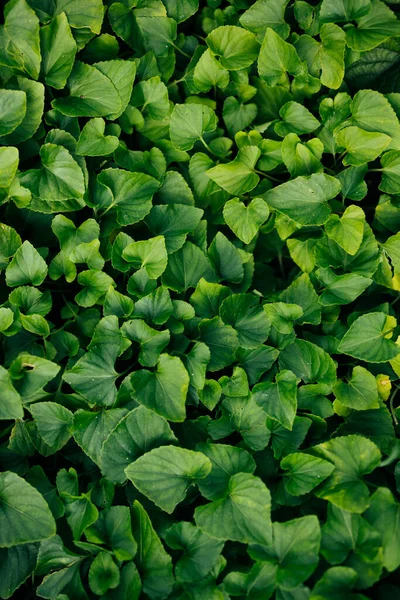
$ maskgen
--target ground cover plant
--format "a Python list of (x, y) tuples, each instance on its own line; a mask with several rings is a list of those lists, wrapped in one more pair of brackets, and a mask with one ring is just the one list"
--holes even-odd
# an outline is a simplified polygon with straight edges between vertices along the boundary
[(394, 600), (400, 597), (400, 460), (398, 390), (400, 374), (398, 307), (400, 284), (400, 29), (398, 0), (324, 0), (320, 3), (280, 0), (11, 0), (4, 4), (0, 43), (0, 598), (72, 600), (230, 600)]

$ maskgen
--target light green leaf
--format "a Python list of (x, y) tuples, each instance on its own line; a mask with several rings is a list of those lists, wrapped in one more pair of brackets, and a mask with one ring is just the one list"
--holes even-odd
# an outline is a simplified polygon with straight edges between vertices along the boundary
[(117, 221), (122, 225), (129, 225), (140, 221), (150, 212), (152, 204), (151, 200), (159, 185), (158, 181), (146, 174), (136, 172), (132, 173), (121, 169), (110, 168), (102, 171), (97, 177), (97, 186), (95, 200), (95, 206), (101, 210), (103, 215), (111, 211), (116, 213)]
[(70, 26), (78, 29), (83, 28), (88, 28), (95, 34), (99, 34), (101, 30), (101, 26), (103, 21), (104, 11), (102, 0), (85, 0), (84, 6), (80, 0), (57, 0), (55, 14), (66, 13)]
[(65, 87), (68, 78), (72, 70), (77, 50), (77, 45), (73, 36), (65, 13), (61, 13), (52, 20), (51, 22), (40, 29), (40, 36), (42, 56), (41, 73), (44, 77), (46, 84), (57, 89), (61, 89)]
[[(338, 89), (342, 82), (345, 71), (344, 59), (345, 49), (345, 32), (339, 27), (330, 23), (322, 25), (320, 36), (322, 44), (320, 53), (321, 67), (321, 83), (326, 86), (332, 89)], [(343, 0), (338, 0), (339, 4)]]
[(343, 160), (343, 164), (347, 166), (349, 165), (358, 166), (376, 159), (385, 149), (390, 143), (392, 138), (385, 134), (374, 132), (369, 132), (354, 126), (350, 126), (341, 130), (336, 137), (338, 145), (344, 148), (347, 153)]
[(48, 504), (40, 493), (23, 479), (14, 473), (6, 471), (0, 474), (0, 548), (7, 548), (21, 544), (39, 541), (52, 537), (56, 532), (56, 525)]
[(17, 249), (13, 257), (6, 270), (6, 281), (8, 286), (13, 287), (21, 285), (30, 284), (37, 286), (42, 284), (47, 274), (47, 266), (43, 258), (29, 241), (24, 241), (22, 245)]
[(41, 56), (40, 52), (39, 29), (39, 21), (35, 13), (25, 0), (11, 0), (5, 4), (4, 13), (4, 35), (12, 42), (13, 52), (16, 56), (16, 60), (22, 63), (24, 69), (30, 78), (37, 80), (39, 76)]
[[(104, 75), (107, 76), (110, 81), (114, 86), (118, 94), (120, 101), (120, 108), (117, 104), (113, 109), (106, 117), (107, 119), (114, 120), (121, 116), (128, 105), (131, 96), (133, 84), (136, 74), (136, 63), (130, 60), (111, 60), (95, 63), (93, 66)], [(101, 117), (105, 115), (97, 115)]]
[(223, 280), (229, 281), (233, 283), (240, 283), (244, 276), (244, 270), (241, 256), (236, 248), (226, 237), (223, 233), (219, 231), (210, 245), (208, 252), (208, 256), (216, 274)]
[(27, 399), (43, 388), (47, 383), (56, 377), (60, 369), (60, 366), (46, 359), (26, 353), (20, 353), (16, 359), (11, 363), (9, 371), (13, 380), (13, 384), (23, 399)]
[(21, 90), (1, 89), (0, 92), (0, 136), (3, 136), (12, 133), (22, 122), (25, 116), (27, 107), (27, 100), (25, 92)]
[(290, 44), (283, 41), (279, 34), (270, 28), (267, 28), (265, 36), (263, 40), (258, 59), (258, 70), (260, 77), (266, 81), (269, 86), (273, 86), (277, 84), (282, 76), (288, 73), (295, 76), (301, 72), (301, 62), (295, 48)]
[(390, 151), (383, 154), (381, 158), (382, 172), (382, 178), (379, 187), (380, 190), (389, 194), (396, 194), (399, 188), (400, 180), (400, 151)]
[(247, 206), (236, 197), (226, 203), (223, 210), (223, 215), (226, 223), (239, 239), (248, 245), (256, 235), (260, 227), (267, 219), (269, 215), (268, 205), (260, 198), (253, 198)]
[(318, 497), (328, 500), (336, 506), (352, 513), (362, 513), (369, 505), (369, 491), (367, 486), (362, 480), (362, 476), (372, 472), (377, 466), (381, 459), (381, 454), (377, 446), (367, 438), (357, 435), (350, 435), (335, 438), (313, 447), (313, 454), (331, 462), (336, 468), (314, 493)]
[(229, 73), (214, 56), (209, 48), (201, 55), (201, 56), (194, 69), (193, 80), (196, 87), (200, 92), (208, 92), (211, 88), (216, 87), (223, 89), (229, 84)]
[(393, 139), (390, 148), (399, 149), (400, 139), (400, 124), (395, 112), (386, 97), (374, 90), (361, 90), (355, 94), (351, 104), (351, 123), (369, 132), (379, 132), (388, 135)]
[(211, 355), (210, 361), (208, 367), (209, 371), (217, 371), (228, 366), (234, 362), (235, 357), (235, 353), (239, 345), (238, 336), (236, 332), (230, 325), (226, 325), (220, 317), (217, 316), (211, 319), (203, 319), (200, 325), (200, 338), (209, 348)]
[(374, 48), (390, 37), (400, 35), (400, 24), (395, 14), (384, 3), (379, 0), (371, 0), (371, 9), (357, 20), (357, 27), (349, 28), (346, 32), (346, 40), (347, 46), (356, 51), (363, 52)]
[(144, 268), (150, 279), (157, 279), (165, 270), (168, 262), (168, 258), (164, 236), (161, 235), (150, 239), (131, 243), (122, 251), (122, 257), (131, 264), (136, 269)]
[(195, 521), (198, 527), (216, 539), (237, 541), (245, 543), (255, 543), (268, 544), (271, 540), (271, 526), (270, 513), (271, 499), (269, 491), (260, 479), (248, 473), (237, 473), (230, 477), (227, 490), (224, 497), (195, 509)]
[(320, 159), (322, 155), (323, 145), (317, 138), (312, 139), (305, 143), (302, 143), (299, 137), (294, 133), (290, 133), (284, 137), (281, 147), (282, 159), (292, 177), (301, 176), (323, 171)]
[(0, 149), (0, 158), (1, 162), (0, 171), (0, 189), (0, 199), (0, 203), (4, 192), (5, 195), (11, 185), (16, 174), (19, 162), (19, 153), (16, 147), (4, 147)]
[(76, 154), (83, 156), (107, 156), (115, 151), (119, 144), (119, 140), (116, 136), (108, 135), (104, 135), (105, 127), (105, 121), (100, 118), (95, 118), (86, 123), (81, 132), (76, 148)]
[(73, 434), (75, 441), (78, 445), (89, 458), (101, 468), (102, 452), (103, 444), (113, 430), (126, 414), (126, 409), (116, 408), (108, 410), (102, 410), (95, 412), (80, 409), (74, 413), (74, 417)]
[(53, 107), (60, 111), (64, 115), (72, 117), (78, 116), (87, 117), (105, 117), (111, 113), (120, 111), (122, 107), (121, 99), (116, 88), (110, 79), (94, 66), (88, 65), (76, 60), (68, 81), (68, 86), (70, 91), (70, 95), (66, 97), (58, 98), (52, 102)]
[(111, 432), (103, 444), (101, 456), (101, 466), (103, 475), (113, 483), (122, 484), (126, 481), (125, 467), (143, 454), (157, 447), (167, 445), (175, 442), (176, 438), (166, 420), (144, 406), (140, 406), (126, 414)]
[(0, 398), (1, 399), (0, 406), (0, 420), (23, 419), (23, 408), (20, 396), (13, 386), (11, 378), (8, 371), (4, 367), (0, 366), (0, 387), (1, 391)]
[(322, 173), (320, 174), (313, 174), (308, 177), (298, 177), (291, 181), (282, 184), (266, 192), (263, 196), (264, 200), (273, 208), (282, 213), (301, 225), (321, 225), (327, 221), (331, 212), (327, 201), (333, 198), (340, 192), (341, 185), (339, 181), (334, 177)]
[(285, 489), (288, 493), (294, 496), (300, 496), (310, 492), (332, 473), (335, 467), (330, 462), (304, 453), (299, 452), (286, 455), (281, 461), (280, 466), (286, 472), (283, 476)]
[(217, 119), (213, 110), (207, 106), (200, 104), (175, 104), (170, 121), (170, 135), (171, 141), (174, 147), (179, 150), (188, 150), (192, 149), (195, 143), (201, 139), (204, 143), (203, 135), (216, 129), (217, 123)]
[(12, 132), (0, 138), (0, 145), (9, 145), (18, 144), (31, 138), (35, 133), (39, 127), (42, 118), (44, 107), (44, 87), (41, 83), (21, 77), (17, 77), (16, 83), (13, 84), (12, 89), (19, 90), (25, 94), (26, 100), (26, 111), (22, 120)]
[(288, 335), (293, 331), (294, 321), (303, 316), (303, 310), (300, 305), (283, 302), (272, 303), (264, 304), (263, 308), (266, 313), (269, 320), (272, 324), (280, 333)]
[(156, 120), (160, 120), (164, 119), (170, 110), (168, 91), (167, 87), (161, 80), (159, 76), (155, 76), (150, 78), (135, 85), (130, 102), (131, 105), (135, 107), (142, 107), (141, 111), (144, 115)]
[(341, 404), (355, 410), (366, 410), (379, 408), (379, 400), (377, 384), (375, 377), (366, 369), (360, 366), (353, 367), (352, 375), (348, 382), (340, 381), (335, 385), (333, 392)]
[(383, 313), (377, 312), (373, 312), (358, 317), (352, 324), (342, 339), (338, 347), (338, 351), (367, 362), (378, 363), (386, 362), (395, 358), (400, 353), (400, 347), (388, 338), (392, 336), (391, 332), (395, 325), (395, 320)]
[(346, 209), (341, 217), (333, 214), (325, 224), (325, 230), (329, 238), (334, 241), (349, 254), (354, 256), (359, 249), (363, 238), (365, 217), (363, 210), (357, 206), (351, 205)]
[(320, 303), (324, 306), (343, 305), (351, 303), (367, 289), (372, 284), (372, 280), (353, 273), (349, 273), (344, 275), (335, 275), (331, 269), (317, 269), (316, 275), (325, 288), (322, 292), (319, 299)]
[(165, 446), (161, 448), (156, 448), (139, 458), (125, 469), (126, 475), (136, 488), (164, 511), (172, 513), (175, 508), (186, 496), (188, 488), (199, 479), (203, 479), (211, 471), (211, 462), (204, 454), (173, 446)]
[(297, 102), (290, 101), (283, 105), (279, 112), (281, 120), (276, 123), (274, 127), (275, 131), (279, 136), (284, 137), (290, 133), (302, 134), (306, 133), (310, 133), (316, 130), (320, 126), (319, 122), (306, 107)]
[(228, 25), (215, 28), (207, 37), (206, 41), (212, 53), (219, 58), (222, 67), (229, 70), (240, 70), (249, 67), (257, 58), (260, 47), (254, 35), (248, 31), (240, 27)]
[(259, 181), (259, 177), (254, 171), (255, 166), (260, 155), (260, 150), (255, 146), (245, 146), (239, 150), (235, 159), (229, 163), (220, 164), (208, 170), (207, 175), (219, 186), (231, 194), (235, 194), (242, 195), (250, 191), (256, 186)]
[[(318, 296), (308, 274), (304, 273), (295, 279), (288, 288), (281, 293), (281, 298), (286, 304), (299, 306), (302, 310), (302, 314), (299, 314), (296, 320), (296, 324), (300, 324), (309, 323), (317, 326), (321, 321), (321, 307)], [(292, 308), (289, 312), (290, 319), (295, 319), (294, 315), (297, 310)], [(286, 315), (289, 308), (283, 309)], [(282, 331), (282, 333), (289, 333), (292, 331)]]
[(49, 143), (41, 146), (40, 153), (42, 167), (38, 169), (27, 171), (20, 177), (21, 184), (32, 192), (33, 198), (29, 208), (37, 211), (47, 213), (77, 210), (84, 205), (83, 197), (85, 190), (84, 176), (80, 167), (68, 150), (61, 146)]
[(261, 383), (254, 386), (253, 391), (254, 398), (256, 402), (265, 412), (267, 416), (275, 420), (287, 429), (292, 430), (293, 424), (297, 409), (297, 390), (298, 378), (290, 371), (284, 370), (276, 375), (275, 383)]
[(189, 383), (189, 376), (179, 357), (173, 357), (166, 354), (161, 354), (157, 364), (157, 369), (154, 373), (146, 370), (139, 370), (132, 373), (130, 380), (133, 390), (133, 396), (139, 402), (169, 420), (176, 422), (180, 422), (184, 420), (186, 416), (185, 402)]
[(264, 37), (265, 32), (267, 28), (271, 28), (285, 40), (288, 36), (290, 29), (289, 25), (285, 22), (284, 17), (287, 0), (257, 0), (254, 4), (249, 7), (241, 16), (239, 20), (242, 26), (256, 34), (260, 38)]

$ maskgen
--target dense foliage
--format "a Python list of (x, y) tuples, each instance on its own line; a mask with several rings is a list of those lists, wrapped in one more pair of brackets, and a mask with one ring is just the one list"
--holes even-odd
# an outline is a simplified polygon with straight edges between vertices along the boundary
[(0, 597), (125, 600), (269, 600), (392, 600), (400, 598), (400, 442), (396, 394), (400, 375), (400, 326), (396, 323), (400, 285), (400, 25), (398, 0), (324, 0), (320, 3), (281, 0), (12, 0), (4, 5), (0, 36), (0, 422)]

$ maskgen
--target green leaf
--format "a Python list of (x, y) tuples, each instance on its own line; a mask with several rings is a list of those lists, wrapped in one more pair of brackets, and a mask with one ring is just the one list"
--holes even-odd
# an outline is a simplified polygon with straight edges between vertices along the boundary
[(305, 340), (297, 339), (281, 351), (279, 358), (279, 364), (281, 369), (287, 369), (291, 371), (306, 383), (323, 383), (329, 386), (333, 385), (336, 381), (336, 364), (327, 352), (318, 346)]
[(220, 232), (218, 232), (211, 244), (208, 251), (208, 256), (213, 267), (220, 279), (236, 283), (240, 283), (244, 276), (244, 271), (241, 257), (236, 247)]
[(335, 470), (331, 474), (314, 493), (319, 497), (328, 500), (336, 506), (352, 513), (362, 513), (369, 505), (369, 491), (367, 486), (360, 478), (374, 470), (381, 460), (381, 453), (375, 444), (367, 438), (357, 435), (347, 435), (349, 436), (338, 437), (313, 447), (313, 454), (330, 462), (335, 466)]
[(93, 561), (90, 567), (88, 575), (90, 588), (92, 592), (98, 595), (102, 595), (110, 589), (114, 589), (118, 586), (120, 579), (119, 569), (113, 560), (112, 556), (106, 552), (100, 552)]
[(329, 23), (322, 26), (320, 34), (322, 44), (320, 57), (321, 63), (321, 83), (326, 86), (332, 89), (338, 89), (341, 85), (345, 72), (344, 56), (345, 54), (345, 32), (339, 27)]
[(301, 62), (295, 49), (291, 44), (284, 42), (278, 33), (271, 28), (267, 28), (265, 36), (262, 43), (258, 59), (258, 70), (260, 77), (266, 81), (269, 86), (273, 86), (277, 84), (282, 76), (286, 74), (296, 75), (301, 72)]
[(279, 114), (281, 121), (277, 122), (274, 127), (275, 131), (279, 136), (284, 137), (290, 133), (303, 134), (312, 132), (319, 127), (320, 123), (312, 114), (309, 110), (297, 102), (291, 101), (288, 102), (280, 109)]
[(77, 46), (73, 36), (65, 13), (61, 13), (54, 18), (51, 22), (40, 29), (40, 39), (42, 56), (41, 73), (47, 85), (59, 89), (64, 88), (73, 67)]
[(352, 114), (351, 123), (369, 132), (379, 132), (387, 135), (393, 138), (392, 145), (395, 149), (399, 143), (400, 125), (397, 117), (392, 107), (388, 101), (383, 95), (376, 91), (370, 90), (360, 90), (354, 97), (351, 106), (351, 112)]
[(104, 7), (101, 0), (88, 0), (83, 7), (82, 3), (78, 0), (57, 0), (56, 7), (56, 14), (65, 13), (71, 26), (75, 28), (88, 28), (95, 34), (99, 34), (100, 32), (104, 14)]
[(65, 407), (53, 402), (40, 402), (32, 404), (29, 409), (36, 423), (40, 437), (55, 451), (60, 450), (68, 441), (72, 435), (73, 413)]
[(390, 144), (391, 139), (388, 135), (380, 133), (364, 131), (358, 127), (350, 126), (340, 131), (336, 137), (337, 142), (339, 146), (344, 147), (347, 153), (343, 161), (343, 165), (349, 165), (358, 166), (376, 159), (385, 149)]
[(37, 286), (42, 284), (47, 274), (47, 266), (43, 258), (29, 241), (24, 241), (22, 245), (17, 249), (13, 257), (6, 270), (6, 281), (8, 286), (15, 287), (21, 285), (30, 284)]
[(181, 581), (196, 582), (208, 575), (221, 553), (224, 543), (209, 536), (190, 523), (182, 521), (173, 525), (166, 531), (165, 540), (170, 548), (181, 551), (182, 555), (178, 560), (175, 566), (175, 572), (177, 579)]
[(116, 136), (108, 135), (104, 135), (105, 127), (105, 121), (99, 117), (88, 121), (82, 130), (76, 148), (76, 154), (83, 156), (106, 156), (114, 152), (119, 145), (119, 141)]
[(285, 302), (278, 302), (274, 303), (263, 304), (263, 308), (266, 313), (269, 320), (272, 324), (280, 333), (288, 335), (293, 331), (294, 321), (298, 320), (303, 314), (303, 310), (301, 306)]
[(122, 102), (117, 90), (110, 78), (103, 74), (100, 70), (93, 66), (76, 61), (68, 80), (68, 84), (70, 95), (62, 98), (58, 98), (52, 102), (52, 106), (65, 115), (72, 117), (78, 116), (85, 117), (105, 117), (111, 113), (120, 111), (122, 108)]
[(148, 240), (135, 242), (128, 245), (122, 252), (122, 256), (127, 262), (131, 263), (134, 268), (139, 269), (144, 269), (150, 279), (156, 279), (162, 275), (166, 268), (168, 261), (167, 251), (164, 236), (161, 235)]
[(168, 92), (168, 89), (158, 76), (154, 76), (145, 81), (142, 81), (135, 86), (130, 102), (131, 105), (135, 107), (142, 107), (141, 111), (144, 115), (156, 120), (163, 120), (170, 111)]
[(263, 37), (267, 28), (271, 28), (284, 39), (287, 38), (290, 30), (289, 26), (284, 19), (285, 9), (287, 4), (287, 0), (280, 0), (276, 2), (273, 0), (258, 0), (252, 5), (241, 15), (240, 20), (241, 25), (261, 37)]
[(287, 492), (294, 496), (300, 496), (309, 493), (325, 479), (331, 475), (335, 467), (330, 462), (301, 452), (289, 454), (282, 459), (280, 465), (283, 470), (288, 472), (284, 474), (284, 485)]
[(350, 22), (360, 18), (367, 14), (370, 10), (371, 6), (371, 0), (323, 0), (321, 7), (319, 18), (324, 22)]
[(166, 248), (169, 254), (175, 252), (181, 248), (186, 240), (187, 234), (194, 231), (198, 225), (203, 215), (203, 211), (192, 206), (188, 206), (181, 204), (169, 204), (165, 205), (158, 205), (153, 207), (150, 213), (146, 218), (146, 223), (152, 233), (158, 236), (164, 236)]
[(192, 149), (195, 143), (200, 140), (204, 142), (203, 135), (216, 129), (217, 123), (217, 119), (213, 110), (207, 106), (199, 104), (176, 104), (172, 112), (170, 120), (170, 133), (171, 141), (174, 147), (179, 150), (188, 150)]
[(235, 194), (242, 195), (250, 191), (256, 186), (259, 181), (259, 177), (254, 171), (255, 166), (260, 154), (260, 150), (254, 146), (247, 146), (239, 150), (235, 159), (229, 163), (224, 164), (220, 164), (208, 170), (207, 175), (220, 187), (231, 194)]
[(298, 379), (291, 371), (283, 370), (275, 377), (275, 383), (260, 383), (253, 388), (254, 399), (257, 403), (265, 412), (267, 416), (275, 420), (287, 429), (292, 430), (294, 419), (296, 415), (297, 405), (297, 389)]
[(318, 563), (318, 556), (321, 539), (321, 532), (318, 520), (314, 514), (282, 523), (273, 523), (272, 528), (272, 544), (267, 545), (250, 544), (249, 552), (253, 559), (268, 563), (275, 568), (274, 578), (275, 584), (284, 590), (292, 590), (306, 580), (314, 571)]
[(230, 325), (226, 325), (221, 318), (217, 316), (211, 319), (203, 319), (200, 325), (200, 338), (209, 348), (211, 355), (208, 367), (209, 371), (217, 371), (232, 364), (235, 359), (235, 353), (239, 345), (238, 336), (236, 332)]
[(263, 196), (264, 199), (270, 207), (285, 215), (300, 225), (320, 225), (325, 223), (328, 219), (331, 213), (328, 203), (329, 200), (336, 197), (340, 191), (341, 186), (339, 181), (334, 177), (322, 173), (320, 174), (313, 174), (308, 177), (298, 177), (291, 181), (282, 184), (266, 192)]
[(381, 538), (378, 532), (370, 526), (368, 522), (358, 514), (354, 514), (333, 506), (329, 506), (328, 513), (328, 519), (322, 530), (322, 541), (321, 552), (326, 559), (332, 564), (342, 563), (354, 569), (358, 576), (356, 584), (358, 588), (366, 588), (373, 585), (379, 578), (382, 571), (382, 555)]
[(1, 121), (0, 126), (0, 135), (3, 136), (12, 133), (22, 122), (25, 116), (27, 108), (27, 100), (26, 95), (23, 90), (1, 89), (0, 92), (0, 117)]
[(202, 506), (196, 508), (194, 517), (197, 526), (206, 533), (217, 539), (237, 541), (245, 543), (255, 543), (268, 544), (271, 539), (270, 505), (271, 501), (269, 490), (259, 478), (247, 473), (237, 473), (230, 477), (227, 490), (224, 497)]
[(325, 230), (329, 238), (334, 241), (350, 255), (354, 256), (359, 249), (363, 238), (365, 215), (361, 208), (351, 205), (346, 209), (341, 217), (337, 215), (333, 214), (325, 224)]
[(196, 245), (188, 241), (179, 250), (168, 257), (168, 264), (165, 271), (162, 276), (162, 283), (171, 290), (178, 292), (182, 292), (196, 286), (203, 277), (208, 279), (213, 278), (215, 281), (215, 276), (211, 268), (210, 262), (202, 250)]
[(125, 467), (143, 454), (157, 447), (167, 445), (174, 442), (176, 438), (165, 419), (143, 406), (140, 406), (130, 412), (122, 419), (118, 423), (106, 439), (102, 448), (101, 460), (102, 472), (106, 478), (114, 483), (123, 484), (126, 480)]
[(15, 473), (5, 471), (0, 474), (0, 548), (7, 548), (21, 544), (39, 541), (52, 537), (56, 531), (55, 521), (46, 502), (40, 493)]
[(400, 24), (395, 14), (382, 2), (378, 0), (371, 0), (371, 10), (357, 20), (357, 27), (350, 28), (346, 32), (346, 43), (352, 50), (363, 52), (374, 48), (390, 37), (400, 35)]
[(176, 506), (185, 499), (188, 488), (198, 480), (204, 478), (211, 470), (210, 460), (200, 452), (196, 452), (172, 446), (167, 446), (160, 448), (156, 448), (139, 458), (125, 469), (126, 475), (136, 488), (164, 511), (172, 513)]
[(186, 415), (185, 403), (189, 382), (189, 376), (181, 360), (177, 357), (172, 357), (167, 354), (161, 354), (157, 364), (157, 369), (154, 373), (146, 370), (139, 370), (132, 373), (130, 380), (132, 387), (134, 396), (137, 401), (169, 420), (179, 422), (184, 420)]
[(338, 381), (333, 390), (336, 398), (343, 405), (355, 410), (365, 410), (379, 408), (379, 400), (377, 384), (375, 377), (366, 369), (360, 366), (353, 367), (351, 378), (347, 381)]
[(143, 592), (155, 600), (161, 600), (167, 597), (170, 593), (174, 584), (174, 579), (172, 571), (172, 562), (171, 558), (164, 548), (158, 536), (154, 530), (150, 519), (145, 510), (139, 502), (135, 500), (132, 507), (132, 524), (133, 534), (138, 546), (136, 561), (140, 572), (142, 583)]
[(150, 212), (152, 204), (151, 201), (154, 194), (160, 185), (155, 179), (144, 173), (130, 173), (121, 169), (110, 168), (102, 171), (97, 177), (97, 187), (96, 204), (102, 211), (103, 216), (110, 211), (115, 212), (117, 220), (121, 225), (133, 224), (140, 221)]
[(267, 219), (269, 215), (268, 205), (260, 198), (254, 198), (247, 206), (237, 198), (228, 201), (225, 205), (223, 211), (223, 215), (226, 223), (238, 238), (245, 244), (249, 244), (256, 235), (260, 227)]
[(82, 449), (87, 456), (89, 456), (99, 467), (101, 463), (103, 444), (113, 430), (126, 414), (126, 409), (116, 408), (117, 409), (103, 410), (96, 412), (92, 412), (85, 410), (79, 410), (74, 413), (73, 435), (76, 442)]
[(315, 172), (321, 172), (323, 169), (320, 160), (322, 154), (323, 146), (321, 142), (316, 138), (309, 141), (303, 144), (298, 136), (294, 133), (289, 133), (284, 139), (281, 146), (282, 158), (292, 177), (311, 174)]
[(12, 380), (8, 371), (1, 366), (0, 367), (0, 380), (1, 392), (0, 415), (0, 420), (23, 419), (23, 407), (19, 393), (15, 389)]
[(106, 76), (107, 76), (115, 88), (118, 94), (120, 102), (120, 106), (114, 106), (112, 111), (107, 115), (107, 119), (113, 120), (121, 116), (128, 105), (131, 96), (133, 84), (136, 74), (136, 66), (133, 61), (125, 60), (110, 60), (96, 63), (93, 66)]
[(69, 151), (61, 146), (49, 143), (42, 146), (40, 152), (42, 168), (25, 172), (20, 180), (23, 185), (30, 190), (33, 196), (31, 205), (32, 210), (47, 213), (77, 210), (84, 205), (83, 197), (85, 190), (84, 176), (80, 167)]
[(254, 460), (249, 452), (242, 448), (225, 444), (201, 443), (197, 445), (197, 449), (207, 456), (211, 462), (212, 468), (208, 475), (201, 480), (197, 484), (202, 495), (209, 500), (217, 500), (223, 498), (228, 494), (230, 478), (237, 473), (248, 473), (253, 474), (256, 467)]
[(0, 597), (6, 599), (12, 597), (14, 593), (26, 580), (32, 573), (36, 567), (38, 552), (38, 544), (22, 544), (14, 547), (0, 550)]
[(15, 55), (14, 60), (23, 65), (23, 68), (30, 78), (37, 80), (39, 75), (41, 56), (40, 52), (39, 31), (39, 21), (35, 13), (30, 7), (25, 0), (10, 0), (6, 5), (4, 11), (4, 19), (3, 35), (7, 37), (12, 44)]
[(201, 56), (194, 69), (193, 78), (194, 83), (197, 89), (202, 92), (207, 92), (212, 88), (216, 86), (222, 89), (226, 88), (229, 83), (229, 72), (221, 66), (221, 64), (214, 56), (209, 48), (201, 55)]
[[(295, 279), (287, 289), (281, 294), (281, 298), (286, 304), (286, 308), (281, 310), (292, 320), (296, 319), (296, 324), (308, 323), (318, 325), (321, 321), (321, 307), (318, 296), (308, 274), (304, 273)], [(297, 305), (302, 309), (302, 313), (298, 314), (297, 319), (294, 314), (299, 311), (292, 305)], [(283, 331), (280, 323), (277, 328), (283, 333), (291, 333), (292, 329)], [(274, 324), (276, 327), (276, 319)]]
[(24, 398), (28, 398), (40, 390), (50, 381), (55, 378), (60, 370), (60, 366), (46, 359), (26, 353), (20, 353), (16, 359), (11, 363), (9, 372), (13, 380), (13, 384), (19, 393)]
[(385, 152), (381, 158), (382, 172), (382, 177), (379, 189), (384, 192), (389, 194), (393, 194), (397, 192), (400, 179), (400, 153), (397, 151), (388, 151), (390, 152)]
[(150, 327), (142, 319), (134, 319), (123, 324), (122, 332), (130, 339), (139, 343), (141, 347), (139, 357), (139, 361), (142, 366), (152, 367), (156, 365), (162, 351), (168, 344), (170, 340), (170, 335), (168, 330), (158, 331)]
[(85, 535), (89, 542), (97, 544), (105, 544), (111, 548), (116, 558), (121, 561), (133, 559), (137, 551), (137, 545), (133, 537), (131, 527), (131, 519), (129, 507), (125, 506), (113, 506), (104, 510), (99, 513), (99, 519), (91, 527), (86, 530)]
[(219, 314), (219, 309), (222, 302), (230, 293), (230, 291), (228, 287), (218, 284), (209, 282), (202, 278), (201, 278), (198, 283), (195, 290), (190, 298), (190, 302), (194, 307), (197, 315), (202, 317), (211, 318)]
[(336, 275), (329, 269), (318, 269), (316, 275), (325, 288), (321, 294), (319, 300), (323, 306), (342, 305), (351, 303), (367, 289), (372, 284), (372, 280), (353, 273), (342, 275)]
[(226, 25), (215, 29), (207, 36), (206, 41), (212, 53), (219, 58), (220, 63), (225, 69), (232, 70), (240, 70), (249, 67), (257, 58), (259, 51), (259, 45), (254, 35), (242, 28), (230, 25)]
[(388, 317), (384, 313), (376, 312), (372, 312), (361, 316), (356, 319), (345, 334), (339, 345), (338, 350), (343, 353), (367, 362), (378, 363), (386, 362), (395, 358), (398, 354), (400, 349), (394, 342), (389, 339), (392, 335), (391, 331), (395, 325), (392, 321), (394, 317)]
[(400, 555), (397, 541), (399, 533), (399, 512), (400, 506), (393, 496), (389, 489), (381, 487), (375, 491), (370, 500), (370, 505), (365, 513), (364, 517), (368, 522), (381, 536), (383, 549), (383, 566), (390, 572), (396, 570), (400, 564)]
[(0, 145), (7, 145), (18, 144), (31, 138), (38, 129), (42, 118), (44, 107), (44, 102), (45, 88), (41, 83), (21, 77), (17, 77), (16, 83), (12, 85), (12, 90), (19, 90), (25, 94), (26, 100), (26, 111), (22, 120), (12, 132), (7, 135), (3, 135), (0, 139)]

